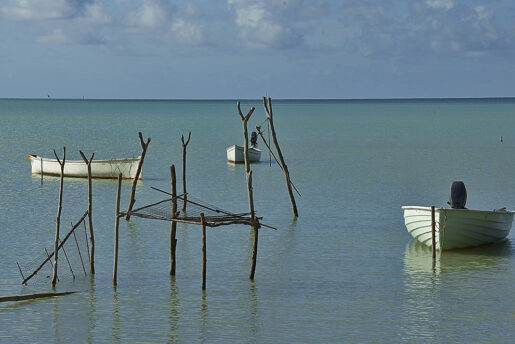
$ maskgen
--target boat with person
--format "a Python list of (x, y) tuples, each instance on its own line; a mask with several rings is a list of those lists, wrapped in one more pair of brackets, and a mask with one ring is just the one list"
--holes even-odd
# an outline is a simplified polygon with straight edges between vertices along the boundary
[[(92, 178), (116, 179), (121, 172), (123, 179), (135, 179), (138, 167), (141, 160), (141, 156), (134, 158), (129, 158), (102, 160), (91, 160), (91, 172)], [(61, 176), (61, 167), (57, 159), (47, 159), (33, 154), (29, 154), (29, 159), (31, 163), (31, 173), (55, 176)], [(64, 169), (64, 176), (69, 177), (88, 178), (88, 171), (87, 164), (82, 160), (65, 160)], [(142, 171), (141, 171), (138, 179), (142, 179)]]
[[(453, 182), (451, 189), (450, 209), (442, 207), (436, 208), (434, 217), (435, 227), (435, 246), (437, 250), (444, 250), (471, 247), (502, 241), (509, 235), (512, 225), (514, 213), (503, 208), (489, 211), (485, 210), (473, 210), (465, 208), (466, 196), (466, 190), (463, 182)], [(432, 247), (432, 215), (431, 207), (423, 206), (403, 206), (405, 226), (413, 238), (428, 246)]]
[[(244, 163), (244, 147), (237, 145), (232, 145), (226, 149), (227, 153), (227, 158), (229, 162), (234, 163)], [(251, 137), (251, 143), (248, 149), (248, 155), (249, 162), (259, 162), (261, 157), (261, 150), (257, 148), (257, 134), (254, 132), (252, 132)]]

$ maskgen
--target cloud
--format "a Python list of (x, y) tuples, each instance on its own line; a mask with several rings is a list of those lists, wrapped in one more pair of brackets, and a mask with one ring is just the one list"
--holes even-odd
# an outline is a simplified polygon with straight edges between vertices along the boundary
[(85, 7), (93, 1), (91, 0), (17, 0), (7, 0), (5, 3), (0, 5), (0, 17), (9, 20), (50, 20), (71, 18), (73, 17), (80, 16)]
[(130, 26), (145, 30), (153, 30), (164, 27), (169, 22), (172, 15), (172, 5), (168, 1), (162, 0), (143, 0), (141, 6), (136, 10), (129, 13), (127, 21)]
[(204, 41), (204, 33), (202, 27), (199, 25), (187, 22), (182, 19), (178, 19), (173, 22), (171, 26), (170, 35), (178, 41), (187, 45), (201, 45)]
[(303, 35), (303, 31), (302, 19), (298, 15), (303, 9), (303, 0), (284, 0), (280, 2), (272, 0), (261, 0), (257, 1), (245, 0), (227, 0), (228, 8), (234, 12), (234, 21), (239, 31), (238, 36), (247, 47), (256, 48), (288, 48), (297, 46), (301, 44)]

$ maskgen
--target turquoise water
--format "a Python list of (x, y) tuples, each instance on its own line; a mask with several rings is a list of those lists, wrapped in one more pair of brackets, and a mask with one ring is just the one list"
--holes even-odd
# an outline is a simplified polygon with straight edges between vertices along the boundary
[[(515, 280), (515, 238), (513, 233), (502, 243), (479, 248), (442, 253), (433, 270), (429, 250), (412, 241), (403, 224), (401, 205), (445, 205), (452, 180), (463, 180), (468, 188), (468, 208), (489, 209), (504, 207), (515, 210), (515, 99), (465, 99), (447, 100), (274, 101), (275, 128), (293, 180), (303, 197), (296, 197), (300, 217), (294, 221), (282, 173), (276, 164), (269, 167), (265, 152), (262, 163), (252, 165), (255, 206), (264, 223), (277, 227), (277, 231), (261, 229), (255, 281), (248, 281), (253, 235), (246, 225), (207, 229), (207, 291), (201, 292), (201, 228), (191, 225), (178, 225), (177, 277), (170, 280), (168, 250), (170, 230), (169, 223), (135, 218), (120, 225), (120, 255), (117, 289), (112, 287), (113, 240), (116, 182), (93, 181), (93, 198), (97, 272), (93, 278), (61, 279), (56, 289), (79, 291), (72, 295), (50, 299), (0, 304), (0, 342), (158, 342), (315, 343), (354, 342), (459, 343), (481, 342), (512, 343), (514, 338), (515, 300), (511, 294)], [(169, 166), (175, 163), (180, 178), (182, 150), (180, 136), (193, 132), (188, 149), (188, 191), (193, 197), (235, 212), (248, 210), (244, 167), (226, 163), (225, 148), (242, 140), (242, 129), (235, 101), (0, 100), (0, 176), (0, 296), (50, 291), (50, 282), (22, 286), (16, 262), (28, 262), (53, 245), (59, 188), (58, 178), (31, 176), (27, 153), (50, 157), (66, 146), (68, 159), (80, 159), (79, 149), (99, 159), (140, 155), (138, 132), (151, 139), (135, 206), (145, 205), (163, 198), (149, 187), (170, 190)], [(62, 223), (75, 222), (87, 207), (87, 181), (65, 179)], [(241, 102), (244, 111), (256, 106), (249, 128), (262, 123), (265, 118), (261, 100)], [(131, 182), (123, 182), (122, 209), (127, 207)]]

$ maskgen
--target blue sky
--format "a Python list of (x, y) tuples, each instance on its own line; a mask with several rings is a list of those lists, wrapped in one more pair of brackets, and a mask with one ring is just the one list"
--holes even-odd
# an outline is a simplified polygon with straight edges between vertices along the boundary
[(259, 98), (266, 94), (274, 98), (357, 98), (476, 97), (515, 96), (515, 0), (409, 0), (405, 1), (387, 0), (192, 0), (0, 0), (0, 98), (23, 97), (90, 98), (221, 98), (230, 99)]

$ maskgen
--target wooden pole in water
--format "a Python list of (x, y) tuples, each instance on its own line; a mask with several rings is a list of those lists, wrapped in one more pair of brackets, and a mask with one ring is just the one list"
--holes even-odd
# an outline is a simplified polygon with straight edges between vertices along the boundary
[(273, 120), (272, 100), (269, 96), (267, 105), (267, 98), (263, 97), (264, 106), (269, 122), (273, 140), (285, 175), (288, 192), (292, 205), (292, 210), (295, 217), (298, 217), (298, 213), (295, 199), (292, 190), (290, 178), (288, 169), (279, 146), (275, 131)]
[[(176, 271), (176, 247), (177, 243), (176, 234), (176, 228), (177, 224), (175, 221), (171, 221), (170, 246), (170, 275), (175, 277)], [(176, 182), (175, 165), (170, 166), (171, 184), (172, 204), (172, 208), (171, 213), (173, 219), (177, 218), (177, 207)]]
[(202, 227), (202, 290), (206, 290), (206, 275), (207, 259), (206, 238), (206, 227), (204, 215), (202, 212), (200, 215), (200, 219)]
[(436, 257), (436, 234), (435, 211), (435, 207), (433, 206), (431, 206), (431, 218), (432, 238), (432, 258), (435, 259)]
[(82, 151), (79, 152), (83, 160), (87, 165), (88, 175), (88, 214), (89, 234), (91, 245), (89, 257), (90, 257), (90, 273), (95, 274), (94, 262), (95, 246), (94, 233), (93, 229), (92, 214), (92, 182), (91, 167), (91, 163), (94, 157), (94, 153), (93, 152), (89, 160), (86, 157)]
[[(250, 215), (251, 219), (255, 219), (255, 212), (253, 200), (252, 179), (252, 172), (250, 169), (248, 154), (248, 136), (247, 123), (255, 109), (253, 106), (245, 117), (244, 117), (240, 106), (240, 102), (238, 102), (237, 105), (239, 115), (242, 121), (243, 126), (244, 140), (244, 155), (246, 175), (248, 194)], [(252, 225), (251, 227), (254, 232), (254, 239), (252, 259), (251, 269), (249, 278), (252, 280), (254, 279), (257, 256), (257, 249), (258, 233), (259, 225)]]
[(186, 148), (190, 140), (191, 136), (191, 132), (189, 132), (186, 142), (184, 141), (184, 137), (185, 136), (181, 135), (181, 139), (183, 151), (182, 158), (182, 169), (183, 189), (183, 205), (182, 210), (185, 211), (186, 209), (187, 200), (186, 181)]
[(125, 218), (128, 221), (130, 218), (130, 213), (132, 209), (135, 202), (135, 195), (136, 187), (142, 168), (147, 149), (151, 139), (150, 137), (148, 138), (146, 143), (144, 142), (141, 131), (139, 134), (140, 144), (142, 148), (141, 159), (138, 165), (138, 166), (135, 178), (133, 182), (130, 198), (128, 210), (127, 210)]
[(113, 285), (116, 286), (117, 284), (117, 276), (118, 258), (119, 236), (120, 202), (121, 191), (122, 179), (122, 174), (120, 173), (118, 177), (118, 184), (116, 204), (115, 218), (115, 230), (114, 234), (115, 238), (114, 243), (114, 257), (113, 278)]
[(60, 220), (62, 208), (63, 191), (64, 179), (64, 170), (66, 155), (66, 149), (67, 148), (63, 147), (63, 160), (61, 161), (57, 155), (56, 151), (54, 149), (54, 154), (59, 163), (61, 168), (60, 183), (59, 202), (58, 206), (58, 210), (56, 220), (56, 229), (54, 245), (54, 255), (53, 272), (53, 276), (51, 282), (51, 287), (55, 288), (58, 277), (57, 275), (58, 253), (59, 242)]

